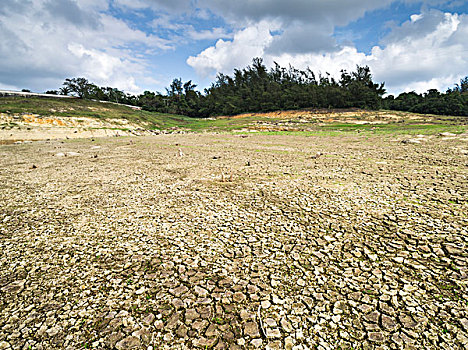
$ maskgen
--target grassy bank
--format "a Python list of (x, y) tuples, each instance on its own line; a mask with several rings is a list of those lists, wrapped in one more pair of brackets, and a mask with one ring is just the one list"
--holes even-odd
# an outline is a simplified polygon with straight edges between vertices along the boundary
[(233, 117), (205, 118), (191, 118), (179, 115), (158, 113), (132, 109), (123, 105), (78, 99), (33, 98), (17, 97), (2, 97), (0, 101), (0, 113), (16, 115), (29, 114), (35, 114), (45, 117), (53, 116), (60, 117), (86, 117), (104, 120), (125, 119), (146, 129), (158, 129), (162, 130), (179, 129), (194, 132), (249, 132), (254, 131), (262, 133), (281, 134), (287, 133), (306, 134), (340, 135), (344, 133), (403, 134), (415, 135), (419, 134), (430, 135), (444, 132), (461, 133), (467, 130), (467, 118), (421, 115), (411, 113), (390, 111), (366, 111), (334, 110), (327, 113), (323, 111), (295, 111), (275, 112), (268, 114), (249, 114)]

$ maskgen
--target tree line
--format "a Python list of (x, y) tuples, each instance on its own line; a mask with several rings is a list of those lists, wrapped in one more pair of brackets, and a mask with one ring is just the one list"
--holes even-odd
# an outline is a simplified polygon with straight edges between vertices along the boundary
[(81, 98), (108, 101), (139, 106), (149, 111), (178, 114), (194, 117), (208, 117), (222, 115), (232, 115), (249, 112), (263, 112), (309, 108), (336, 108), (389, 109), (424, 113), (458, 115), (468, 116), (468, 77), (464, 78), (458, 85), (444, 93), (432, 89), (422, 95), (414, 92), (400, 94), (398, 97), (390, 96), (383, 98), (385, 92), (384, 83), (374, 83), (369, 67), (357, 66), (355, 71), (349, 72), (343, 69), (338, 80), (327, 74), (318, 76), (310, 69), (300, 70), (290, 66), (286, 68), (275, 63), (273, 68), (267, 69), (261, 58), (254, 58), (251, 65), (241, 69), (235, 69), (232, 76), (219, 73), (214, 82), (202, 94), (191, 81), (184, 82), (180, 79), (174, 79), (165, 93), (146, 91), (142, 94), (135, 96), (111, 87), (100, 87), (83, 78), (66, 79), (60, 90), (47, 91), (47, 93), (67, 95), (71, 94)]
[(468, 76), (460, 80), (460, 83), (449, 89), (444, 93), (439, 92), (437, 89), (431, 89), (424, 93), (420, 94), (413, 92), (402, 93), (397, 97), (390, 95), (383, 100), (383, 106), (387, 109), (420, 113), (445, 115), (468, 116)]

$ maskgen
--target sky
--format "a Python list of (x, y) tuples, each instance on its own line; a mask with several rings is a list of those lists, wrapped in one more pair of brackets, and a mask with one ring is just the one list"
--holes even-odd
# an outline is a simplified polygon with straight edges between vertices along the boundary
[(83, 77), (100, 86), (112, 86), (136, 95), (146, 90), (164, 92), (174, 78), (194, 81), (200, 91), (209, 86), (218, 73), (231, 74), (235, 68), (242, 68), (250, 64), (254, 57), (262, 57), (269, 68), (276, 62), (284, 67), (291, 65), (300, 69), (310, 67), (314, 72), (338, 77), (342, 68), (352, 72), (357, 65), (370, 67), (375, 82), (384, 82), (388, 93), (396, 95), (408, 91), (424, 92), (432, 88), (444, 91), (468, 75), (468, 1), (409, 0), (189, 0), (0, 0), (0, 89), (28, 89), (38, 92), (59, 88), (66, 78)]

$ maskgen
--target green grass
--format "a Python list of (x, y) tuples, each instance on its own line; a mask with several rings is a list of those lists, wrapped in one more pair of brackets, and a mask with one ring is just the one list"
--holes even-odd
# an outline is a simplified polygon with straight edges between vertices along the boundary
[(467, 129), (467, 125), (457, 125), (444, 120), (435, 120), (434, 123), (423, 123), (419, 122), (409, 123), (408, 122), (402, 123), (394, 123), (373, 125), (365, 124), (367, 125), (345, 124), (332, 124), (321, 126), (322, 130), (349, 132), (359, 132), (379, 134), (397, 134), (416, 135), (420, 134), (425, 135), (430, 135), (437, 134), (442, 132), (461, 133), (465, 132)]
[(315, 136), (343, 136), (353, 134), (364, 136), (375, 134), (384, 136), (387, 135), (433, 135), (445, 132), (457, 134), (463, 133), (468, 131), (468, 125), (456, 125), (445, 123), (431, 125), (433, 124), (401, 124), (397, 123), (391, 124), (380, 124), (379, 126), (365, 125), (331, 123), (327, 125), (316, 126), (306, 131), (259, 131), (258, 134), (281, 135), (292, 135)]
[[(407, 119), (385, 124), (361, 124), (333, 122), (325, 125), (322, 120), (311, 120), (305, 123), (295, 123), (294, 118), (289, 118), (257, 116), (249, 116), (241, 118), (191, 118), (179, 115), (140, 111), (121, 105), (78, 99), (33, 98), (17, 97), (1, 97), (0, 102), (0, 113), (5, 113), (17, 115), (29, 113), (45, 117), (50, 116), (84, 118), (88, 117), (107, 120), (118, 119), (125, 119), (133, 123), (141, 125), (142, 128), (167, 130), (173, 128), (182, 128), (194, 132), (202, 132), (206, 131), (238, 134), (243, 129), (257, 127), (263, 122), (267, 122), (269, 127), (276, 128), (288, 127), (305, 130), (303, 131), (258, 131), (259, 134), (277, 135), (332, 136), (356, 135), (367, 136), (377, 134), (382, 136), (399, 134), (403, 135), (431, 135), (443, 132), (462, 133), (467, 131), (467, 118), (421, 115), (403, 112), (385, 111), (391, 114), (400, 115)], [(2, 125), (9, 128), (15, 125)], [(289, 126), (284, 124), (290, 122)]]

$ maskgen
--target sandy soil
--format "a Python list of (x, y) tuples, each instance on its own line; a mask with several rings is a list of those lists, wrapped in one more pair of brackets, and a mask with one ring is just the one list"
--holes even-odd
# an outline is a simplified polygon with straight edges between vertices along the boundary
[(342, 137), (274, 135), (233, 136), (205, 134), (38, 142), (0, 146), (0, 349), (256, 349), (372, 349), (462, 349), (468, 347), (468, 234), (468, 164), (466, 135), (451, 137), (432, 137), (418, 143), (402, 143), (394, 138), (368, 134)]
[(8, 144), (20, 141), (42, 140), (76, 138), (87, 138), (117, 136), (126, 136), (145, 133), (140, 126), (131, 123), (124, 119), (115, 119), (111, 121), (94, 118), (80, 117), (54, 117), (50, 116), (44, 117), (33, 114), (15, 115), (0, 113), (0, 144)]

